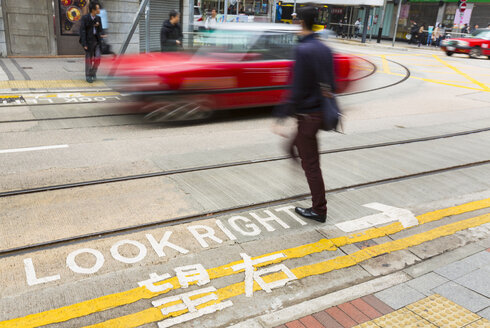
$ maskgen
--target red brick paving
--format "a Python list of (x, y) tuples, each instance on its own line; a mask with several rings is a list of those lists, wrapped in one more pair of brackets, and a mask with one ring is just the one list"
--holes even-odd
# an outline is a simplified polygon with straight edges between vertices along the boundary
[(338, 307), (350, 317), (355, 320), (358, 324), (368, 321), (369, 321), (369, 317), (360, 311), (350, 303), (345, 303), (338, 306)]
[(358, 324), (357, 323), (338, 307), (332, 307), (326, 310), (326, 312), (331, 316), (345, 328), (349, 328), (354, 326)]
[(342, 326), (325, 311), (322, 311), (311, 315), (326, 327), (329, 328), (342, 328)]
[(379, 317), (394, 311), (392, 308), (377, 298), (373, 295), (369, 295), (327, 309), (285, 324), (275, 328), (349, 328), (359, 324)]
[(350, 302), (353, 305), (363, 313), (368, 316), (371, 320), (382, 316), (382, 314), (363, 300), (359, 298)]
[(288, 323), (286, 323), (286, 327), (289, 328), (305, 328), (305, 326), (298, 320), (293, 321)]
[(364, 301), (374, 308), (383, 315), (393, 312), (395, 310), (377, 298), (373, 295), (368, 295), (361, 298)]
[(307, 328), (325, 328), (318, 320), (313, 317), (313, 316), (310, 315), (300, 319), (300, 322)]

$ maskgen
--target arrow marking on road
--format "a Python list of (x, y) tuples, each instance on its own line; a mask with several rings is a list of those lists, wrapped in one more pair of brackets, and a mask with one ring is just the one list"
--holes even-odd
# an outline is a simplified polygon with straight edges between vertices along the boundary
[(362, 205), (362, 206), (381, 211), (381, 213), (366, 216), (353, 220), (336, 224), (336, 227), (345, 232), (351, 232), (373, 227), (379, 225), (395, 221), (399, 221), (403, 226), (405, 228), (411, 227), (417, 225), (419, 222), (412, 212), (408, 210), (374, 202)]

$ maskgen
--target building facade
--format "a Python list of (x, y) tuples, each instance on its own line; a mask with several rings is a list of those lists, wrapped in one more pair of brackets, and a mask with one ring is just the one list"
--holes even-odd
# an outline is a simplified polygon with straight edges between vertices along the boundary
[[(67, 55), (81, 55), (83, 51), (79, 43), (79, 26), (81, 16), (88, 12), (89, 0), (0, 0), (0, 56), (44, 56)], [(98, 0), (107, 11), (109, 27), (109, 42), (112, 46), (117, 53), (125, 41), (140, 4), (140, 0)], [(182, 12), (184, 8), (182, 0), (150, 0), (149, 34), (150, 50), (154, 51), (160, 49), (160, 29), (170, 10), (177, 10)], [(128, 46), (127, 52), (137, 52), (144, 49), (146, 44), (145, 17), (143, 13), (139, 24)], [(189, 22), (184, 12), (184, 23)]]
[[(443, 24), (448, 31), (459, 33), (462, 25), (467, 24), (471, 27), (477, 25), (481, 28), (485, 28), (490, 22), (490, 0), (467, 0), (467, 8), (463, 14), (459, 13), (458, 0), (446, 0), (442, 1), (436, 0), (411, 0), (408, 2), (402, 2), (402, 13), (400, 17), (398, 28), (397, 38), (402, 39), (406, 37), (410, 30), (411, 21), (415, 21), (420, 26), (424, 25), (426, 30), (430, 26), (436, 26), (436, 24)], [(396, 17), (397, 5), (396, 4), (391, 18), (395, 23)], [(393, 37), (393, 28), (391, 34)]]

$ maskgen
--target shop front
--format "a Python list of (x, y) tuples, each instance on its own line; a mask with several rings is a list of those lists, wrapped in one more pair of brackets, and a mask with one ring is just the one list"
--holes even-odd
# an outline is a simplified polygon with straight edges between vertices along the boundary
[(218, 21), (225, 22), (223, 21), (232, 22), (271, 22), (272, 13), (271, 12), (271, 8), (269, 0), (226, 0), (228, 1), (220, 0), (203, 0), (202, 2), (195, 4), (200, 7), (203, 16), (202, 20), (205, 21), (206, 17), (210, 15), (212, 10), (216, 8), (218, 15)]

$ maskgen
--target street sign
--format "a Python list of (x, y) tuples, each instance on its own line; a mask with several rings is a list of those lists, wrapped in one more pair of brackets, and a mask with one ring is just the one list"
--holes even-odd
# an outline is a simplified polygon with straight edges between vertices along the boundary
[(465, 10), (467, 6), (466, 2), (462, 2), (459, 9), (460, 9), (460, 11), (462, 14)]

